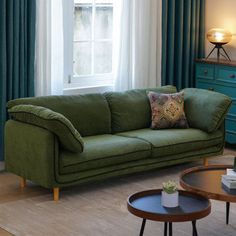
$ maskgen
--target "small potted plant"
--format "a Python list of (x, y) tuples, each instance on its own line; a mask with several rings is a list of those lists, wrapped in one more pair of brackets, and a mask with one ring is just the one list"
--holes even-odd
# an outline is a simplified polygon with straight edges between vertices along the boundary
[(167, 181), (169, 182), (165, 182), (162, 184), (163, 188), (161, 200), (162, 202), (162, 206), (167, 207), (177, 207), (179, 204), (179, 194), (178, 190), (177, 185), (174, 181)]

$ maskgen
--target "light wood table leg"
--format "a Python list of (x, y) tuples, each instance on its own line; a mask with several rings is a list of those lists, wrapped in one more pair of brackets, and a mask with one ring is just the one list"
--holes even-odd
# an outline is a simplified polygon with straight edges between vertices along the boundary
[(204, 166), (208, 166), (209, 165), (208, 160), (209, 159), (205, 158), (203, 160), (203, 164)]
[(20, 187), (22, 188), (26, 187), (26, 179), (22, 177), (20, 177)]
[(58, 201), (59, 199), (59, 189), (60, 188), (57, 187), (53, 188), (53, 197), (54, 201)]

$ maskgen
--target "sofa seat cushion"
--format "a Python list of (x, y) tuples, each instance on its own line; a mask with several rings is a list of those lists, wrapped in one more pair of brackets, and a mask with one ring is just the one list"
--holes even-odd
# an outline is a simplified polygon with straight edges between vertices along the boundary
[(98, 135), (96, 136), (84, 137), (84, 149), (83, 153), (72, 153), (68, 151), (64, 150), (60, 152), (59, 156), (60, 164), (60, 174), (74, 173), (79, 171), (83, 171), (100, 168), (112, 165), (120, 164), (126, 162), (138, 160), (149, 157), (151, 154), (151, 146), (149, 142), (139, 139), (133, 138), (114, 135)]
[(219, 130), (210, 134), (207, 133), (198, 129), (188, 128), (190, 129), (172, 129), (158, 130), (144, 129), (126, 132), (116, 134), (125, 137), (129, 137), (138, 138), (145, 141), (149, 142), (152, 146), (152, 157), (165, 157), (163, 156), (178, 154), (186, 152), (198, 150), (217, 145), (222, 144), (224, 137), (222, 131)]

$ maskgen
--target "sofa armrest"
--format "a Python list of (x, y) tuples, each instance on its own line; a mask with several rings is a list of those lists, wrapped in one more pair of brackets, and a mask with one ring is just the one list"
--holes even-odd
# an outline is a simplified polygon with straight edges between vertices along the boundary
[(44, 128), (55, 134), (58, 138), (62, 146), (66, 149), (72, 152), (83, 152), (84, 145), (83, 140), (79, 132), (75, 128), (71, 122), (63, 115), (52, 110), (44, 107), (32, 105), (17, 105), (7, 110), (15, 120), (30, 124), (40, 127)]
[(55, 178), (57, 169), (59, 147), (57, 137), (52, 133), (45, 129), (32, 125), (12, 120), (6, 121), (5, 130), (5, 156), (6, 170), (20, 176), (32, 181), (45, 187), (48, 188), (54, 187), (58, 185)]
[(185, 113), (190, 127), (197, 128), (209, 133), (216, 131), (221, 126), (224, 121), (226, 115), (232, 103), (231, 98), (223, 94), (207, 90), (201, 89), (192, 88), (184, 89), (184, 96), (185, 100), (184, 107)]

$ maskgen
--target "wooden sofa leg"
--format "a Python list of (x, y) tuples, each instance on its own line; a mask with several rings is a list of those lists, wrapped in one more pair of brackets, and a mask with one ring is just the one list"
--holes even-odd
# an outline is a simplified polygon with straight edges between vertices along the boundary
[(59, 189), (60, 188), (57, 187), (53, 188), (53, 197), (54, 201), (58, 201), (59, 199)]
[(209, 162), (208, 164), (208, 159), (206, 158), (203, 159), (203, 164), (204, 166), (208, 166)]
[(26, 179), (22, 177), (20, 177), (20, 187), (22, 188), (26, 187)]

